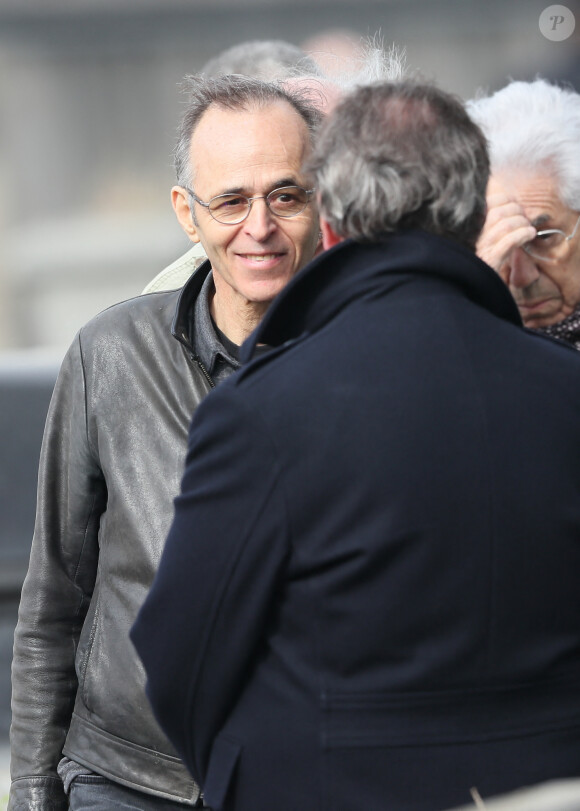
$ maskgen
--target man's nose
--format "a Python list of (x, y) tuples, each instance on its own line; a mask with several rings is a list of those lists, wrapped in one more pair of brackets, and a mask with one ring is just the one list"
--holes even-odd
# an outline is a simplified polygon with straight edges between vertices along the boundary
[(252, 236), (257, 241), (265, 241), (276, 228), (275, 218), (266, 202), (266, 198), (258, 198), (253, 200), (249, 214), (244, 223), (246, 232)]
[(520, 289), (525, 289), (535, 282), (540, 277), (540, 272), (533, 258), (528, 255), (522, 248), (515, 248), (505, 265), (501, 274), (504, 280), (509, 287)]

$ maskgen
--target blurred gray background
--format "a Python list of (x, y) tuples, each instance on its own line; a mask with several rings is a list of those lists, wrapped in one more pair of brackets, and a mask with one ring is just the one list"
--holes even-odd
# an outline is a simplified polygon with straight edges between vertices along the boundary
[(386, 47), (393, 43), (406, 49), (408, 65), (466, 99), (481, 89), (496, 90), (508, 77), (529, 79), (537, 75), (570, 81), (580, 90), (579, 57), (580, 11), (576, 0), (564, 4), (577, 15), (577, 31), (568, 39), (557, 43), (543, 37), (537, 21), (550, 2), (529, 0), (389, 0), (0, 0), (0, 435), (3, 449), (0, 458), (0, 747), (9, 726), (9, 662), (18, 595), (28, 556), (33, 522), (38, 451), (46, 409), (58, 363), (78, 328), (98, 311), (119, 300), (138, 294), (149, 279), (189, 247), (170, 208), (169, 190), (173, 182), (171, 154), (182, 102), (177, 84), (185, 74), (197, 71), (208, 58), (228, 46), (249, 39), (279, 38), (316, 50), (325, 47), (323, 37), (333, 36), (337, 53), (348, 36), (353, 44), (380, 31)]

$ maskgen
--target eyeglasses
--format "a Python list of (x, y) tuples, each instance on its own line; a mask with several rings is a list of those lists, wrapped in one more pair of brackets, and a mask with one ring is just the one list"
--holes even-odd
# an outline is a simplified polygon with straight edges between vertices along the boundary
[(286, 186), (272, 191), (267, 195), (248, 198), (244, 195), (231, 193), (215, 196), (208, 202), (204, 202), (196, 196), (192, 189), (185, 187), (187, 192), (192, 196), (197, 203), (207, 208), (214, 220), (223, 224), (232, 225), (241, 223), (248, 217), (252, 205), (255, 200), (263, 199), (271, 212), (277, 217), (286, 218), (291, 218), (301, 213), (306, 207), (310, 201), (315, 189), (306, 190), (298, 186)]
[(524, 245), (523, 248), (530, 256), (546, 262), (555, 262), (561, 257), (561, 253), (560, 249), (565, 242), (570, 242), (575, 236), (580, 224), (580, 215), (571, 234), (567, 235), (560, 229), (548, 229), (538, 231), (534, 239)]

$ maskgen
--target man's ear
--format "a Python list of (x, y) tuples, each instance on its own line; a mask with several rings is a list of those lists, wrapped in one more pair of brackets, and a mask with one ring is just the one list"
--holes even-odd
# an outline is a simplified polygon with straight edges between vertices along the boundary
[(320, 229), (322, 233), (322, 241), (324, 250), (331, 248), (340, 242), (344, 241), (344, 237), (337, 234), (327, 220), (326, 221), (322, 215), (320, 217)]
[(199, 243), (200, 239), (198, 232), (191, 213), (189, 193), (182, 186), (174, 186), (171, 190), (171, 202), (177, 218), (180, 225), (192, 242)]

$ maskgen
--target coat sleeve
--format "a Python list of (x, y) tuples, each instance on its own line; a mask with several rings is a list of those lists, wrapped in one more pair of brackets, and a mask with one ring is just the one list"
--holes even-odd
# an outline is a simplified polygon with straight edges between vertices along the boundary
[(147, 692), (158, 720), (196, 780), (204, 786), (212, 743), (227, 717), (265, 639), (266, 627), (289, 553), (287, 512), (276, 454), (259, 415), (244, 404), (231, 379), (216, 390), (199, 406), (192, 424), (181, 494), (175, 501), (175, 514), (156, 578), (131, 634), (148, 676)]
[(80, 633), (90, 602), (95, 580), (98, 557), (98, 525), (106, 500), (105, 485), (88, 438), (86, 411), (86, 389), (79, 335), (63, 361), (49, 408), (40, 458), (36, 520), (28, 572), (23, 586), (15, 635), (12, 674), (11, 772), (10, 811), (41, 808), (66, 809), (68, 805), (56, 770), (69, 726), (77, 689), (75, 658)]

